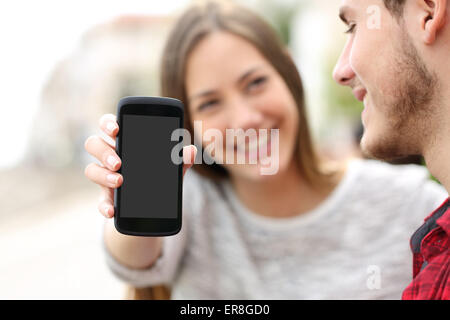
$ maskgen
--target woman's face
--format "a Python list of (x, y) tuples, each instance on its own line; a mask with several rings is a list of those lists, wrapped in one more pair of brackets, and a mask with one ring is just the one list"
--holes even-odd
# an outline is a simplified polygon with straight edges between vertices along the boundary
[[(223, 151), (209, 153), (215, 160), (219, 160), (231, 175), (254, 180), (262, 179), (261, 166), (267, 163), (268, 158), (260, 157), (257, 149), (268, 147), (267, 156), (275, 160), (278, 155), (278, 174), (286, 169), (291, 163), (295, 147), (299, 117), (296, 104), (285, 82), (272, 66), (253, 45), (244, 39), (230, 33), (222, 32), (214, 32), (199, 42), (188, 57), (186, 68), (186, 87), (189, 111), (193, 122), (201, 123), (202, 143), (204, 148), (216, 141), (215, 149)], [(258, 138), (250, 142), (250, 138), (245, 138), (244, 144), (226, 138), (226, 129), (254, 129)], [(223, 138), (223, 144), (211, 137), (206, 138), (203, 133), (210, 129), (215, 129), (216, 134), (220, 132)], [(271, 140), (271, 129), (279, 129), (279, 138), (278, 149), (273, 147), (275, 142)], [(230, 145), (228, 150), (234, 150), (236, 155), (232, 161), (225, 156), (227, 143)], [(237, 153), (245, 157), (245, 164), (237, 164)], [(267, 140), (263, 138), (260, 129), (267, 129)], [(198, 125), (194, 133), (199, 134)]]

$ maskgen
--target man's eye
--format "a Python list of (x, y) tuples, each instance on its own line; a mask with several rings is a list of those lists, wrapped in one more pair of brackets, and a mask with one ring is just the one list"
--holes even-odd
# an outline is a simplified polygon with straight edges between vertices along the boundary
[(344, 32), (347, 34), (352, 34), (354, 32), (356, 25), (357, 24), (351, 24), (347, 30)]

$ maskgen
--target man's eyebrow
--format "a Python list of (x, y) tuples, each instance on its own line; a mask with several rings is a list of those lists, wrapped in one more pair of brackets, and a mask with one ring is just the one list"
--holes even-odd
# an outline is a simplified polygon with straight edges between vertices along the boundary
[(348, 15), (349, 8), (348, 6), (344, 6), (340, 8), (339, 13), (339, 18), (346, 24), (348, 24), (347, 13)]

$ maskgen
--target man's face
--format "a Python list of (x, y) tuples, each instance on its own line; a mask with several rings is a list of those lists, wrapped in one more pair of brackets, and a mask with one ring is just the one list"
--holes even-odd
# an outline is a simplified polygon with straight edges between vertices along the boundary
[(356, 98), (364, 102), (364, 109), (362, 119), (365, 130), (361, 143), (362, 148), (365, 153), (372, 157), (387, 160), (421, 153), (421, 143), (429, 133), (427, 117), (431, 114), (430, 110), (436, 99), (435, 88), (436, 78), (428, 69), (417, 50), (413, 40), (410, 35), (406, 21), (407, 16), (395, 17), (386, 8), (382, 0), (343, 0), (340, 16), (349, 27), (348, 39), (334, 71), (333, 77), (339, 84), (350, 86)]

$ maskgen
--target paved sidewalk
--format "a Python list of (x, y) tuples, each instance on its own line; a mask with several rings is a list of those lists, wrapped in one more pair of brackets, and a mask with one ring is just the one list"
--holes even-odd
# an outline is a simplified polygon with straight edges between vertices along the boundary
[(42, 203), (32, 208), (27, 208), (25, 212), (15, 213), (9, 217), (3, 217), (0, 227), (0, 299), (122, 299), (124, 295), (124, 285), (116, 279), (105, 265), (102, 248), (101, 235), (102, 226), (104, 219), (96, 210), (99, 188), (88, 185), (84, 189)]

